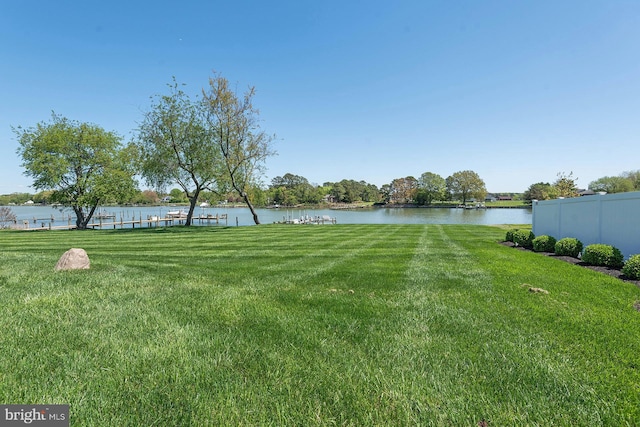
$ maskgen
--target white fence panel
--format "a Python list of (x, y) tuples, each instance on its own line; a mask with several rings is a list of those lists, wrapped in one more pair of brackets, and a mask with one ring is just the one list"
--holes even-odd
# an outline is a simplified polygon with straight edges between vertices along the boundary
[(558, 239), (566, 237), (576, 237), (586, 246), (595, 243), (602, 243), (612, 245), (621, 250), (625, 257), (640, 253), (640, 192), (630, 192), (614, 194), (587, 196), (577, 198), (537, 201), (533, 202), (533, 231), (535, 235), (549, 235)]

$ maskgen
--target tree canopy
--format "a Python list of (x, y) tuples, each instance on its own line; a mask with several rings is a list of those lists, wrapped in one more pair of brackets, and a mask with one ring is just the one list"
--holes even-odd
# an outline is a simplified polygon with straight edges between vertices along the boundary
[(634, 170), (636, 171), (631, 171), (623, 172), (621, 175), (622, 177), (627, 179), (631, 181), (633, 185), (634, 191), (640, 191), (640, 170)]
[(208, 126), (201, 103), (190, 99), (178, 86), (174, 80), (168, 95), (156, 96), (149, 111), (145, 113), (144, 118), (138, 129), (135, 145), (138, 151), (140, 172), (148, 184), (158, 189), (163, 189), (169, 185), (176, 184), (180, 187), (189, 201), (189, 209), (185, 225), (190, 225), (195, 207), (201, 192), (207, 189), (218, 188), (224, 180), (224, 164), (217, 142)]
[(418, 187), (418, 180), (412, 176), (406, 176), (408, 177), (394, 179), (391, 183), (389, 189), (389, 200), (393, 203), (403, 204), (404, 203), (411, 203), (414, 201)]
[(485, 198), (487, 192), (484, 181), (479, 176), (476, 172), (469, 170), (465, 170), (454, 173), (446, 179), (446, 188), (453, 198), (460, 200), (462, 204), (465, 204), (469, 199), (474, 198), (481, 200)]
[(116, 202), (127, 199), (135, 190), (134, 172), (131, 166), (130, 151), (122, 147), (120, 137), (112, 132), (108, 132), (96, 125), (74, 121), (53, 113), (51, 121), (38, 123), (35, 127), (24, 129), (22, 127), (12, 128), (19, 141), (18, 153), (22, 159), (26, 175), (34, 179), (34, 188), (41, 190), (51, 190), (50, 200), (72, 208), (76, 215), (76, 228), (85, 230), (99, 204)]
[(209, 87), (203, 91), (203, 110), (207, 120), (208, 128), (221, 156), (223, 165), (226, 172), (225, 177), (231, 186), (243, 199), (251, 211), (255, 224), (260, 222), (250, 197), (252, 188), (258, 186), (260, 178), (264, 171), (264, 161), (270, 156), (275, 154), (271, 147), (274, 137), (267, 134), (260, 129), (258, 118), (259, 112), (253, 106), (253, 99), (255, 92), (255, 87), (250, 87), (240, 98), (234, 91), (230, 89), (228, 80), (219, 74), (209, 79)]
[(439, 175), (431, 172), (424, 172), (418, 180), (418, 189), (416, 199), (420, 204), (432, 205), (430, 204), (435, 200), (440, 200), (444, 198), (446, 190), (446, 180)]
[(242, 97), (238, 97), (224, 77), (217, 75), (210, 79), (208, 88), (202, 90), (202, 96), (193, 100), (179, 88), (175, 80), (170, 86), (170, 94), (156, 97), (139, 128), (135, 144), (138, 150), (141, 173), (148, 183), (159, 189), (175, 183), (180, 187), (189, 201), (189, 210), (185, 224), (190, 226), (196, 203), (204, 190), (224, 195), (230, 190), (236, 191), (251, 209), (255, 223), (259, 224), (258, 216), (251, 201), (263, 171), (265, 158), (273, 154), (270, 146), (273, 138), (260, 130), (257, 111), (251, 103), (256, 89), (251, 87)]
[(378, 202), (380, 199), (378, 188), (374, 184), (370, 184), (363, 181), (357, 181), (348, 179), (344, 179), (338, 182), (328, 182), (324, 183), (324, 187), (328, 189), (328, 194), (332, 196), (333, 200), (340, 203), (371, 202)]
[(556, 197), (557, 193), (556, 189), (549, 183), (538, 182), (540, 183), (531, 184), (524, 194), (522, 198), (530, 204), (534, 200), (547, 200), (552, 199)]
[(577, 178), (573, 178), (573, 171), (568, 174), (561, 172), (557, 174), (557, 178), (553, 185), (556, 192), (556, 197), (562, 197), (569, 198), (578, 196), (578, 189), (576, 183)]
[(322, 195), (318, 187), (314, 186), (304, 177), (286, 172), (285, 176), (278, 176), (272, 179), (270, 187), (268, 191), (271, 199), (274, 204), (286, 206), (294, 206), (298, 204), (314, 204), (319, 203), (322, 199)]
[(605, 176), (589, 183), (589, 189), (595, 191), (605, 191), (608, 193), (624, 193), (628, 191), (635, 191), (640, 190), (640, 171), (635, 171), (631, 172), (625, 172), (617, 176)]
[(617, 193), (634, 191), (634, 181), (630, 178), (623, 176), (606, 176), (593, 181), (589, 185), (589, 189), (598, 192)]

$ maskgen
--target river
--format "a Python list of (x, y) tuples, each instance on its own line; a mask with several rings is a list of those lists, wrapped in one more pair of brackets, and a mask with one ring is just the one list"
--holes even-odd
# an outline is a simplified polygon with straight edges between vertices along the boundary
[[(484, 225), (507, 224), (532, 224), (532, 210), (524, 208), (499, 208), (477, 209), (443, 208), (381, 208), (342, 210), (320, 209), (278, 208), (280, 209), (257, 209), (260, 220), (263, 224), (306, 218), (329, 217), (339, 224), (480, 224)], [(49, 206), (9, 206), (17, 218), (17, 222), (21, 227), (27, 221), (30, 227), (59, 226), (75, 223), (75, 217), (72, 210), (56, 208)], [(127, 221), (145, 219), (156, 216), (164, 219), (169, 211), (184, 210), (186, 207), (160, 206), (152, 207), (101, 207), (100, 212), (109, 216), (103, 219), (104, 224), (115, 221)], [(197, 207), (193, 216), (206, 216), (227, 215), (227, 219), (220, 219), (217, 225), (241, 226), (254, 225), (249, 208), (235, 208), (214, 206), (206, 208)], [(202, 223), (216, 225), (214, 221)], [(99, 222), (96, 218), (91, 222)]]

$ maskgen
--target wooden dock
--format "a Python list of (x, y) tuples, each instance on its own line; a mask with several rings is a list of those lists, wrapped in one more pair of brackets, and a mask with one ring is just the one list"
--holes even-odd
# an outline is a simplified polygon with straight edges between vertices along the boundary
[(304, 215), (299, 218), (283, 217), (283, 221), (279, 221), (275, 223), (282, 224), (312, 224), (316, 225), (333, 224), (337, 223), (336, 217), (331, 217), (327, 215), (319, 216), (314, 216)]
[[(149, 216), (145, 219), (141, 218), (128, 220), (121, 219), (117, 221), (114, 216), (112, 221), (106, 221), (107, 218), (101, 217), (91, 223), (87, 224), (87, 228), (96, 229), (108, 229), (146, 227), (148, 228), (162, 226), (183, 225), (186, 221), (186, 216), (168, 216), (162, 218), (158, 216)], [(45, 230), (69, 230), (76, 229), (75, 220), (69, 217), (67, 225), (53, 225), (53, 220), (48, 223), (42, 222), (40, 226), (30, 226), (30, 221), (24, 220), (22, 230), (32, 231)], [(213, 223), (218, 224), (222, 221), (228, 226), (228, 218), (227, 214), (219, 214), (213, 215), (209, 214), (207, 215), (194, 215), (192, 218), (192, 223), (197, 222), (200, 224), (209, 224)]]

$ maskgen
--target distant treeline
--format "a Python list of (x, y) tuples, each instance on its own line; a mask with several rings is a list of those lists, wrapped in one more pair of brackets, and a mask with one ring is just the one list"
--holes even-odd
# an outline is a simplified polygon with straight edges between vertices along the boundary
[[(521, 198), (521, 194), (507, 193), (487, 194), (484, 183), (474, 171), (460, 171), (445, 179), (436, 174), (427, 172), (417, 179), (411, 176), (395, 179), (379, 188), (374, 184), (350, 179), (346, 179), (336, 182), (326, 182), (321, 185), (311, 183), (304, 177), (290, 173), (273, 178), (268, 186), (256, 187), (251, 188), (250, 197), (257, 206), (271, 206), (276, 205), (287, 206), (366, 203), (364, 204), (402, 204), (429, 205), (437, 201), (452, 202), (483, 200), (487, 197), (496, 198), (502, 197), (509, 200), (517, 200)], [(189, 202), (182, 189), (173, 188), (168, 194), (148, 189), (137, 191), (125, 204), (148, 205), (163, 203), (184, 204)], [(45, 191), (34, 194), (26, 193), (16, 193), (0, 196), (0, 205), (21, 205), (26, 203), (43, 204), (51, 203), (51, 191)], [(224, 194), (203, 190), (199, 197), (199, 203), (242, 203), (242, 199), (235, 191)]]
[[(338, 182), (326, 182), (321, 185), (311, 183), (304, 177), (289, 173), (273, 178), (267, 187), (253, 187), (250, 195), (258, 206), (273, 206), (318, 205), (336, 203), (365, 203), (429, 205), (435, 202), (461, 202), (464, 196), (465, 200), (507, 200), (528, 202), (533, 199), (542, 200), (560, 196), (567, 197), (577, 196), (581, 194), (572, 175), (560, 173), (554, 183), (535, 183), (522, 193), (488, 193), (484, 188), (484, 182), (472, 171), (462, 171), (445, 178), (429, 172), (424, 173), (417, 179), (412, 176), (394, 179), (391, 183), (379, 187), (368, 182), (345, 179)], [(588, 189), (596, 192), (603, 191), (609, 193), (640, 191), (640, 171), (625, 172), (615, 177), (603, 177), (590, 183)], [(167, 193), (162, 193), (147, 189), (138, 191), (127, 203), (138, 205), (150, 205), (164, 203), (180, 204), (189, 203), (183, 191), (176, 188)], [(51, 191), (44, 191), (35, 194), (19, 192), (0, 196), (0, 206), (21, 205), (31, 201), (35, 204), (49, 204)], [(235, 193), (220, 194), (213, 192), (205, 191), (200, 194), (200, 202), (217, 203), (242, 203), (242, 199)], [(466, 175), (468, 183), (461, 182)], [(476, 190), (469, 193), (470, 189), (475, 185)], [(462, 191), (468, 191), (463, 196)]]

